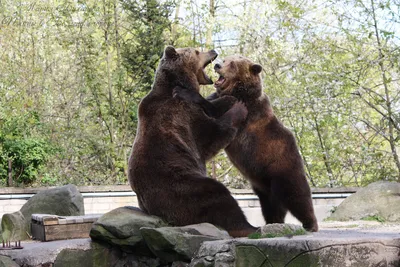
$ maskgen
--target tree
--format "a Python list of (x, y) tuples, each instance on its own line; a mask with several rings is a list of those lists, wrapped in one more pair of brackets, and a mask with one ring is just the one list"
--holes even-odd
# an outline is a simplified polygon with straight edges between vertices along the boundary
[(395, 31), (400, 25), (399, 21), (394, 18), (398, 15), (399, 4), (394, 1), (358, 1), (346, 3), (359, 12), (348, 12), (336, 11), (340, 22), (340, 28), (347, 36), (349, 41), (352, 45), (356, 43), (361, 44), (361, 49), (350, 51), (357, 60), (357, 66), (347, 70), (347, 78), (351, 80), (354, 89), (353, 94), (359, 97), (363, 105), (363, 109), (369, 110), (369, 112), (359, 112), (358, 117), (360, 123), (356, 126), (370, 147), (373, 139), (381, 144), (378, 154), (385, 158), (391, 158), (393, 164), (387, 164), (381, 176), (384, 180), (396, 177), (400, 182), (400, 162), (398, 152), (400, 137), (400, 122), (397, 110), (400, 102), (398, 73), (399, 65), (399, 50)]
[(156, 0), (132, 1), (131, 0), (122, 1), (124, 10), (128, 12), (129, 30), (130, 36), (124, 43), (122, 51), (123, 61), (124, 65), (135, 82), (128, 91), (134, 96), (141, 98), (143, 94), (149, 91), (153, 82), (154, 74), (159, 60), (161, 56), (167, 40), (167, 36), (172, 24), (169, 18), (172, 12), (172, 2), (168, 1), (161, 3)]

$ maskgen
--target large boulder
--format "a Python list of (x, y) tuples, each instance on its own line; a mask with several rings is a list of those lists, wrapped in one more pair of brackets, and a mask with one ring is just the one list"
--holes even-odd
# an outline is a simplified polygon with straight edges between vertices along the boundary
[(204, 241), (209, 241), (225, 239), (232, 239), (225, 230), (221, 230), (209, 223), (203, 223), (199, 224), (180, 227), (170, 227), (152, 228), (144, 227), (140, 229), (140, 231), (147, 245), (156, 256), (164, 263), (169, 263), (177, 261), (185, 261), (189, 262), (198, 250)]
[(90, 232), (90, 236), (93, 240), (107, 243), (113, 246), (117, 246), (126, 252), (132, 252), (139, 253), (143, 255), (147, 255), (151, 253), (143, 241), (143, 238), (140, 232), (140, 228), (145, 227), (152, 227), (150, 228), (166, 226), (168, 225), (161, 219), (155, 216), (151, 216), (145, 213), (138, 208), (134, 207), (120, 207), (105, 214), (94, 223)]
[(1, 225), (2, 231), (2, 240), (9, 240), (13, 241), (29, 239), (31, 232), (30, 224), (31, 220), (31, 215), (35, 213), (50, 214), (65, 216), (73, 216), (84, 215), (84, 206), (83, 197), (75, 185), (69, 185), (45, 190), (38, 193), (29, 199), (22, 207), (19, 211), (9, 214), (3, 214)]
[(381, 181), (379, 182), (372, 183), (367, 186), (359, 190), (347, 198), (337, 207), (335, 211), (328, 219), (329, 220), (343, 221), (367, 219), (371, 219), (375, 218), (378, 220), (384, 220), (390, 222), (400, 222), (400, 183)]

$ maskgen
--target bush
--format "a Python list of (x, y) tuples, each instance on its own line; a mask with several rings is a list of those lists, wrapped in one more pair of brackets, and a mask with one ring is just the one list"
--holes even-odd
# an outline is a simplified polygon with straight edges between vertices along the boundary
[(32, 184), (36, 179), (40, 171), (44, 166), (51, 155), (55, 153), (56, 147), (39, 135), (39, 130), (41, 126), (38, 116), (34, 113), (28, 113), (23, 115), (9, 118), (3, 118), (0, 122), (0, 177), (3, 184), (7, 184), (9, 160), (11, 161), (12, 177), (14, 183), (23, 184)]

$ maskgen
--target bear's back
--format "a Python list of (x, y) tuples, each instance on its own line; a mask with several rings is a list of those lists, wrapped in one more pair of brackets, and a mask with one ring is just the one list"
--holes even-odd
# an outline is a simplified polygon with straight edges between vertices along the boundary
[[(201, 111), (194, 105), (180, 101), (171, 97), (167, 98), (148, 95), (141, 102), (139, 108), (139, 118), (138, 129), (132, 150), (130, 161), (131, 168), (130, 173), (133, 179), (137, 174), (141, 175), (145, 172), (152, 173), (154, 177), (169, 176), (182, 172), (181, 168), (185, 165), (185, 169), (204, 169), (202, 158), (192, 130), (193, 125), (200, 114), (195, 114)], [(172, 167), (170, 168), (163, 168), (162, 164)]]

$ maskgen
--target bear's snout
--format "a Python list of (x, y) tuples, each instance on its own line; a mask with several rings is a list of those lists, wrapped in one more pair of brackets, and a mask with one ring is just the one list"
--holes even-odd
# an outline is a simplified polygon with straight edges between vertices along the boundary
[(214, 65), (214, 70), (218, 70), (221, 69), (221, 65), (217, 63), (217, 64)]

